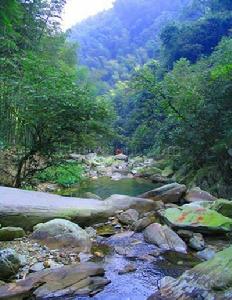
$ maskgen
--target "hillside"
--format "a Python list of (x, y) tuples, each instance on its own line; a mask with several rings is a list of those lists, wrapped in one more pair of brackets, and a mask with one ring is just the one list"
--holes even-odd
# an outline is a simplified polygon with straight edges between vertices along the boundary
[(159, 57), (160, 47), (160, 42), (159, 35), (163, 27), (168, 23), (178, 18), (183, 8), (190, 0), (126, 0), (117, 0), (113, 8), (88, 19), (82, 23), (78, 24), (71, 29), (70, 39), (79, 44), (78, 56), (81, 64), (88, 66), (97, 79), (101, 79), (111, 85), (120, 80), (126, 80), (130, 77), (130, 73), (138, 66), (142, 65), (147, 62), (150, 58)]

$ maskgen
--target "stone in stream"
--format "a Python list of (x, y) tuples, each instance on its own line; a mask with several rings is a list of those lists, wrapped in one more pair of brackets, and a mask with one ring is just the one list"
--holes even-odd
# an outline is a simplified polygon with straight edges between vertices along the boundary
[(71, 222), (67, 220), (59, 219), (54, 219), (54, 220), (41, 224), (36, 225), (33, 234), (31, 235), (32, 239), (37, 240), (47, 245), (51, 248), (58, 249), (56, 248), (70, 247), (74, 247), (77, 251), (81, 251), (85, 252), (89, 251), (91, 247), (91, 243), (90, 238), (86, 231), (84, 230), (76, 224)]
[(24, 299), (28, 298), (43, 299), (51, 299), (56, 298), (63, 299), (69, 297), (92, 295), (100, 291), (110, 282), (104, 275), (104, 269), (96, 264), (87, 262), (88, 263), (82, 263), (70, 266), (66, 266), (54, 269), (47, 269), (28, 275), (25, 280), (21, 280), (17, 282), (4, 285), (0, 287), (0, 300), (13, 299)]
[(172, 184), (168, 184), (161, 187), (147, 192), (139, 196), (139, 197), (144, 198), (151, 199), (155, 201), (161, 201), (165, 203), (178, 203), (186, 191), (187, 189), (185, 185), (183, 185), (176, 183), (170, 183)]
[(215, 251), (209, 248), (207, 248), (202, 251), (197, 252), (197, 257), (203, 260), (209, 260), (213, 258), (214, 258), (215, 254), (216, 255)]
[(127, 225), (131, 225), (139, 219), (139, 214), (137, 210), (133, 209), (129, 209), (117, 215), (118, 220), (123, 224)]
[(160, 290), (155, 294), (147, 299), (152, 300), (158, 300), (162, 299), (179, 300), (207, 299), (218, 300), (232, 300), (232, 247), (229, 248), (217, 253), (214, 258), (206, 262), (201, 263), (196, 266), (192, 269), (187, 271), (180, 276), (179, 279), (170, 278), (161, 284)]
[(215, 201), (216, 199), (217, 198), (213, 196), (209, 193), (200, 189), (198, 186), (187, 191), (184, 197), (185, 201), (189, 203), (193, 202), (204, 201)]
[(138, 269), (134, 266), (136, 265), (130, 264), (127, 265), (122, 269), (117, 272), (119, 273), (117, 274), (122, 275), (130, 273), (134, 272)]
[(13, 225), (21, 227), (25, 230), (32, 230), (33, 226), (39, 223), (43, 223), (56, 218), (68, 219), (69, 220), (77, 223), (81, 226), (89, 226), (101, 222), (107, 221), (109, 216), (114, 216), (118, 210), (126, 210), (130, 208), (134, 208), (140, 212), (156, 210), (157, 206), (152, 200), (120, 195), (113, 195), (109, 198), (103, 201), (94, 199), (87, 199), (67, 197), (45, 193), (29, 191), (4, 187), (0, 187), (0, 218), (2, 226), (9, 226)]
[(21, 238), (25, 236), (25, 232), (22, 228), (18, 227), (2, 227), (4, 228), (0, 228), (0, 241), (11, 241), (17, 238)]
[(200, 251), (205, 249), (205, 242), (203, 237), (202, 234), (198, 233), (195, 233), (189, 240), (189, 244), (188, 242), (189, 247), (193, 249), (193, 250)]
[(14, 250), (10, 249), (3, 249), (5, 250), (0, 250), (0, 280), (7, 280), (9, 279), (17, 273), (22, 264), (19, 256)]
[(161, 214), (165, 222), (175, 228), (191, 230), (196, 232), (205, 233), (224, 233), (232, 231), (232, 219), (225, 217), (217, 212), (209, 209), (198, 206), (194, 206), (190, 205), (185, 205), (181, 207), (177, 208), (171, 208), (164, 210)]
[(149, 213), (145, 216), (137, 221), (133, 223), (132, 228), (134, 231), (139, 232), (143, 231), (143, 230), (151, 224), (153, 223), (157, 223), (157, 217), (154, 212), (151, 212)]
[(144, 233), (144, 237), (146, 241), (146, 242), (151, 243), (157, 245), (160, 249), (165, 250), (172, 250), (178, 252), (186, 253), (187, 251), (187, 246), (183, 240), (172, 230), (167, 226), (163, 226), (159, 224), (155, 223), (150, 225), (145, 229)]

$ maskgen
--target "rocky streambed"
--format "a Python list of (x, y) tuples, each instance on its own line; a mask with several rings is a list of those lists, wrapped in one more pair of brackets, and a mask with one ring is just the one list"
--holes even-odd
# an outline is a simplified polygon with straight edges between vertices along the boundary
[[(5, 188), (0, 188), (0, 299), (87, 299), (110, 300), (180, 299), (232, 299), (232, 279), (231, 266), (232, 256), (231, 240), (232, 222), (232, 201), (223, 199), (219, 199), (198, 188), (187, 189), (184, 184), (160, 182), (159, 186), (135, 197), (115, 194), (103, 200), (66, 197), (44, 193)], [(157, 177), (149, 171), (143, 173), (157, 181), (166, 180), (162, 174)]]

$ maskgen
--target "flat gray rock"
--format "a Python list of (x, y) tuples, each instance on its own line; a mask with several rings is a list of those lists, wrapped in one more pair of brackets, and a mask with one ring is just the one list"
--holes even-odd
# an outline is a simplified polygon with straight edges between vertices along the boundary
[(101, 222), (107, 221), (108, 217), (113, 216), (120, 210), (126, 210), (130, 208), (134, 208), (140, 212), (151, 211), (156, 208), (156, 204), (152, 200), (126, 196), (122, 195), (113, 195), (104, 201), (93, 199), (87, 199), (67, 197), (39, 192), (21, 190), (12, 188), (0, 187), (0, 218), (2, 226), (19, 226), (26, 230), (32, 230), (33, 226), (39, 223), (43, 223), (56, 218), (67, 219), (82, 226), (94, 224)]
[(110, 282), (104, 275), (105, 273), (103, 268), (93, 263), (86, 262), (88, 263), (80, 263), (75, 265), (62, 267), (54, 269), (48, 269), (37, 272), (30, 275), (24, 280), (21, 280), (15, 283), (6, 284), (0, 287), (0, 300), (13, 299), (24, 299), (33, 298), (42, 300), (43, 299), (52, 299), (56, 298), (63, 299), (72, 296), (80, 296), (93, 294), (103, 289), (105, 285)]

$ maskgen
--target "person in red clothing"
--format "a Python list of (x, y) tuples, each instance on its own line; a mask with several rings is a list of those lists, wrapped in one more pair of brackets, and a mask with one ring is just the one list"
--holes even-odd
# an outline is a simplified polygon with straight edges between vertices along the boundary
[(123, 151), (121, 149), (117, 148), (115, 151), (115, 155), (123, 154)]

